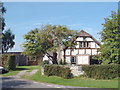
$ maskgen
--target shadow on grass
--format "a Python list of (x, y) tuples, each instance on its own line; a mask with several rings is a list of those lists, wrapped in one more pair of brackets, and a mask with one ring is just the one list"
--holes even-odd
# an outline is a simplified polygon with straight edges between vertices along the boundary
[(17, 68), (14, 70), (12, 71), (16, 71), (27, 70), (31, 70), (28, 68)]
[[(27, 68), (17, 68), (14, 70), (10, 70), (13, 71), (18, 71), (27, 70), (31, 70)], [(0, 71), (0, 74), (4, 74), (10, 72), (8, 71), (3, 69), (3, 70)]]

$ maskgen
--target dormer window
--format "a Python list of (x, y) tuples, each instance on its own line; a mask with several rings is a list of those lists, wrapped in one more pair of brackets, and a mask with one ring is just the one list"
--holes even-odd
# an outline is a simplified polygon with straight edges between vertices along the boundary
[(90, 43), (88, 42), (80, 42), (80, 48), (88, 48)]
[(87, 40), (85, 39), (87, 38), (83, 37), (83, 41)]

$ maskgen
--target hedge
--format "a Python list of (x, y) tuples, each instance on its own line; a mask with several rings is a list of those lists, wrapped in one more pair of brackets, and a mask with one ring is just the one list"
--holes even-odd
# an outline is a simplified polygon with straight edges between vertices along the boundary
[(118, 69), (118, 64), (111, 64), (107, 65), (94, 65), (82, 66), (82, 68), (88, 78), (101, 79), (109, 79), (118, 78), (119, 77), (120, 69)]
[(2, 63), (3, 61), (2, 66), (5, 68), (3, 69), (7, 71), (11, 70), (15, 70), (16, 66), (15, 57), (15, 55), (2, 55)]
[(72, 78), (72, 74), (70, 68), (65, 67), (57, 65), (45, 65), (44, 68), (44, 74), (47, 76), (57, 76), (61, 77), (65, 79), (69, 79)]

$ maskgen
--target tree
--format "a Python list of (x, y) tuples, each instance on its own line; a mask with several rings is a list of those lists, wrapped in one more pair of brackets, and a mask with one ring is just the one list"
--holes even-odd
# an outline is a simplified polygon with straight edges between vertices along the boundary
[(3, 3), (1, 1), (0, 4), (0, 30), (1, 28), (3, 32), (5, 25), (5, 24), (4, 20), (3, 15), (6, 11), (5, 7), (3, 7)]
[(101, 47), (99, 51), (101, 52), (100, 55), (100, 59), (103, 60), (103, 64), (107, 64), (116, 63), (120, 64), (119, 57), (120, 59), (120, 53), (119, 55), (120, 51), (120, 14), (118, 10), (118, 13), (112, 11), (112, 13), (110, 17), (111, 18), (105, 18), (105, 24), (101, 24), (103, 25), (103, 30), (99, 33), (101, 36), (101, 43), (102, 41), (103, 45), (101, 45)]
[(0, 42), (0, 46), (1, 44), (2, 46), (1, 45), (2, 51), (3, 54), (5, 50), (7, 53), (8, 49), (14, 48), (13, 47), (15, 44), (15, 42), (13, 41), (15, 37), (14, 33), (13, 35), (12, 33), (10, 29), (9, 29), (4, 32), (3, 33), (5, 25), (4, 19), (5, 20), (3, 16), (3, 15), (6, 11), (5, 7), (4, 7), (2, 2), (0, 2), (0, 32), (1, 30), (0, 35), (1, 33), (0, 37), (1, 35), (0, 39), (3, 39), (1, 41), (3, 42)]
[(3, 39), (1, 40), (0, 40), (1, 42), (0, 43), (1, 47), (0, 45), (1, 49), (0, 50), (2, 49), (2, 54), (4, 52), (3, 47), (3, 41), (4, 33), (2, 31), (4, 30), (5, 24), (4, 20), (3, 15), (6, 11), (5, 7), (4, 7), (2, 2), (0, 2), (0, 39)]
[(24, 38), (26, 41), (25, 45), (24, 43), (23, 46), (25, 48), (23, 52), (23, 53), (28, 55), (31, 56), (37, 56), (41, 54), (39, 53), (45, 54), (47, 55), (49, 59), (54, 63), (52, 64), (58, 64), (57, 59), (57, 52), (58, 52), (63, 48), (64, 48), (65, 45), (70, 46), (75, 45), (75, 42), (71, 42), (71, 37), (75, 36), (76, 35), (76, 31), (74, 30), (70, 30), (64, 25), (42, 25), (40, 29), (36, 28), (37, 29), (32, 30), (26, 34), (25, 33)]
[(13, 40), (15, 39), (15, 35), (13, 34), (12, 33), (10, 29), (9, 29), (5, 31), (3, 35), (4, 35), (3, 38), (3, 43), (2, 41), (3, 45), (3, 51), (6, 51), (7, 53), (8, 49), (14, 48), (12, 47), (16, 44), (15, 43)]

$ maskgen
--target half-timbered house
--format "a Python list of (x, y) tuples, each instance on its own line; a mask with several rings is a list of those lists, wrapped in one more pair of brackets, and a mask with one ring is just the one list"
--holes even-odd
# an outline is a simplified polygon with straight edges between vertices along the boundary
[[(77, 44), (74, 49), (72, 49), (68, 47), (65, 51), (65, 53), (62, 49), (60, 52), (59, 54), (58, 52), (58, 57), (57, 57), (59, 61), (58, 62), (61, 60), (65, 61), (69, 64), (74, 65), (90, 65), (90, 57), (93, 55), (97, 55), (99, 54), (98, 50), (100, 47), (100, 43), (92, 36), (86, 32), (82, 30), (75, 36), (76, 38), (76, 42)], [(43, 61), (45, 60), (49, 60), (49, 59), (46, 55), (43, 57)]]

